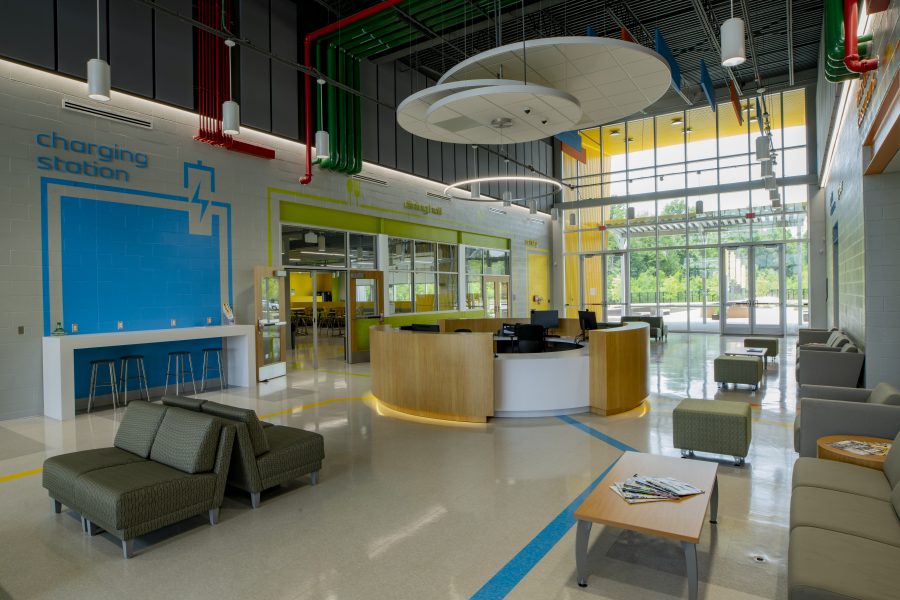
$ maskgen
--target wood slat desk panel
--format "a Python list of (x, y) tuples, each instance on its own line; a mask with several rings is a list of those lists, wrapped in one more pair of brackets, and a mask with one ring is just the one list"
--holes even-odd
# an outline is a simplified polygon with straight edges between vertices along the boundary
[(370, 329), (370, 345), (373, 394), (386, 405), (399, 411), (419, 416), (469, 422), (484, 422), (494, 414), (493, 355), (493, 335), (488, 333), (441, 334), (395, 330), (388, 326), (375, 326)]
[(649, 394), (649, 327), (647, 323), (633, 322), (617, 328), (593, 330), (589, 332), (590, 372), (590, 400), (591, 412), (605, 416), (628, 411), (638, 406)]

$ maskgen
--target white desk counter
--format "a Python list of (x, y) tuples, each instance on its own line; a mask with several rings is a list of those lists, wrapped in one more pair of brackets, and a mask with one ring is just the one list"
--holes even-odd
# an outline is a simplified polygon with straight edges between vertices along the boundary
[[(589, 411), (589, 351), (586, 344), (583, 348), (539, 353), (500, 353), (494, 359), (494, 417), (531, 417), (583, 413)], [(572, 338), (558, 338), (550, 341), (572, 342)]]
[(77, 334), (62, 336), (48, 336), (43, 338), (43, 379), (44, 415), (59, 420), (73, 419), (75, 412), (75, 383), (74, 364), (75, 350), (95, 348), (218, 338), (223, 338), (227, 343), (227, 365), (229, 385), (248, 387), (255, 381), (255, 329), (253, 325), (231, 325), (139, 331), (125, 331), (97, 334)]

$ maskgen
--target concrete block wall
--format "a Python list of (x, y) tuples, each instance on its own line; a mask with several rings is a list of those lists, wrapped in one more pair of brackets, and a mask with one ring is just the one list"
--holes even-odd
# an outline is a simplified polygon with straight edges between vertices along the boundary
[[(0, 420), (42, 413), (41, 340), (45, 330), (44, 315), (41, 190), (42, 178), (49, 175), (76, 182), (99, 183), (95, 177), (39, 170), (37, 160), (48, 151), (36, 144), (35, 135), (50, 131), (89, 143), (121, 146), (148, 154), (149, 167), (129, 169), (129, 188), (174, 196), (191, 196), (184, 183), (184, 164), (201, 162), (216, 169), (216, 189), (209, 199), (231, 206), (232, 301), (239, 324), (253, 321), (253, 266), (268, 264), (270, 227), (277, 230), (279, 221), (268, 217), (267, 189), (280, 188), (310, 195), (301, 201), (312, 206), (336, 208), (332, 199), (355, 200), (344, 210), (458, 230), (510, 238), (514, 312), (517, 317), (527, 311), (527, 239), (546, 251), (550, 250), (550, 216), (530, 216), (525, 208), (513, 207), (503, 215), (487, 211), (487, 206), (460, 201), (446, 201), (427, 196), (426, 192), (442, 193), (443, 185), (366, 163), (363, 174), (387, 181), (388, 186), (360, 183), (358, 196), (349, 188), (347, 176), (317, 170), (312, 185), (302, 187), (297, 181), (303, 171), (304, 147), (297, 143), (244, 129), (240, 139), (275, 149), (276, 159), (265, 160), (213, 147), (193, 139), (199, 125), (196, 114), (115, 92), (110, 103), (103, 105), (87, 100), (84, 83), (0, 60), (0, 211)], [(63, 110), (62, 102), (65, 98), (150, 119), (154, 127), (148, 130)], [(426, 215), (403, 206), (406, 201), (442, 207), (442, 215)], [(50, 302), (63, 302), (58, 296), (59, 282), (50, 281)], [(62, 262), (61, 253), (50, 253), (49, 262)]]

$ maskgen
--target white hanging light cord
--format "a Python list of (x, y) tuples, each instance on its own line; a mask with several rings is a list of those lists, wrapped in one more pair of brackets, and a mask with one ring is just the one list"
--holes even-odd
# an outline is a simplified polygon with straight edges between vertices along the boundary
[(99, 59), (101, 58), (100, 51), (100, 0), (97, 0), (97, 9), (96, 13), (97, 25), (96, 31), (97, 37), (97, 58)]
[(229, 100), (233, 100), (232, 85), (233, 85), (232, 78), (232, 49), (235, 43), (232, 39), (226, 39), (225, 43), (228, 48), (228, 71), (229, 79), (228, 77), (229, 87)]

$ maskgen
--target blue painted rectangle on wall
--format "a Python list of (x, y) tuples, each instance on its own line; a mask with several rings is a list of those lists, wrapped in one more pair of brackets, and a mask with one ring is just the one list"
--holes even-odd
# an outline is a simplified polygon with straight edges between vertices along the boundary
[(126, 330), (166, 329), (174, 318), (178, 327), (206, 325), (209, 316), (215, 325), (221, 322), (220, 255), (218, 216), (214, 215), (210, 236), (189, 234), (189, 216), (187, 212), (155, 207), (101, 201), (85, 198), (65, 197), (60, 205), (60, 227), (62, 258), (62, 292), (66, 323), (78, 323), (80, 333), (116, 332), (118, 321), (122, 321)]

